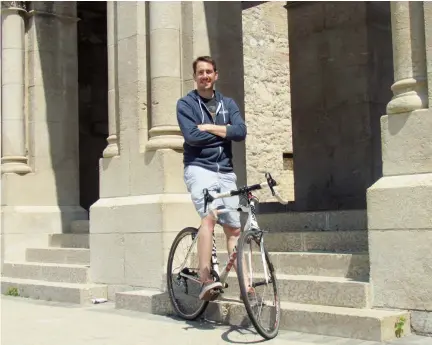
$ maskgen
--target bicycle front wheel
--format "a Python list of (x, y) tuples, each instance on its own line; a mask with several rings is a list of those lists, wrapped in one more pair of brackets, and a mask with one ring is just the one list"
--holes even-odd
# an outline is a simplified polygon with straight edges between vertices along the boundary
[(170, 250), (167, 266), (167, 284), (170, 300), (174, 311), (182, 318), (188, 320), (193, 320), (199, 317), (206, 309), (208, 302), (199, 299), (199, 295), (201, 286), (199, 282), (199, 270), (196, 238), (198, 234), (198, 230), (192, 227), (188, 227), (179, 232), (174, 240)]
[(261, 252), (261, 232), (250, 230), (243, 233), (238, 242), (238, 255), (237, 259), (238, 269), (238, 276), (241, 295), (247, 312), (252, 323), (259, 334), (266, 339), (272, 339), (278, 334), (281, 314), (280, 301), (278, 294), (278, 286), (274, 268), (269, 256), (267, 250), (263, 247)]

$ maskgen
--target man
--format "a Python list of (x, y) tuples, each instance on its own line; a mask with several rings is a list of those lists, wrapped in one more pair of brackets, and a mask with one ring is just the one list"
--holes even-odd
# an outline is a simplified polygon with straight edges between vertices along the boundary
[[(211, 291), (222, 287), (221, 282), (214, 282), (210, 274), (210, 264), (212, 245), (212, 236), (216, 221), (213, 215), (209, 214), (208, 208), (204, 213), (204, 200), (203, 189), (206, 188), (212, 191), (220, 192), (237, 189), (236, 183), (237, 177), (233, 170), (232, 155), (232, 141), (241, 141), (245, 139), (247, 130), (237, 105), (233, 99), (224, 96), (219, 92), (214, 90), (214, 85), (218, 78), (218, 74), (215, 61), (210, 56), (203, 56), (197, 58), (193, 63), (193, 74), (197, 87), (177, 102), (177, 119), (185, 140), (184, 147), (184, 180), (195, 207), (201, 218), (201, 224), (198, 236), (199, 275), (202, 285), (199, 298), (205, 300), (212, 300)], [(227, 238), (227, 249), (230, 254), (234, 248), (240, 234), (240, 215), (236, 211), (219, 215), (217, 222), (222, 225)], [(239, 203), (239, 197), (232, 197), (215, 201), (217, 206), (237, 207)]]

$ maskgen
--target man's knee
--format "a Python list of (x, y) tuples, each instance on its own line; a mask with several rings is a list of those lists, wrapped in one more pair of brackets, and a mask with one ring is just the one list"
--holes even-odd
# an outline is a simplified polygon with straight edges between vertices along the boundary
[(201, 220), (202, 228), (203, 228), (207, 229), (207, 231), (213, 232), (215, 227), (216, 221), (212, 215), (205, 215)]
[(233, 227), (228, 225), (224, 225), (223, 228), (225, 233), (227, 237), (239, 237), (241, 232), (240, 227)]

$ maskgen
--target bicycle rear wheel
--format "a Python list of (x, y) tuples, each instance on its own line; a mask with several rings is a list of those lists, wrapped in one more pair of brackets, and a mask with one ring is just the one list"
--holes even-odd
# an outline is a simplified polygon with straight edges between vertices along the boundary
[[(196, 238), (198, 234), (198, 229), (192, 227), (188, 227), (179, 232), (174, 240), (169, 253), (167, 268), (167, 284), (170, 300), (174, 310), (181, 318), (188, 320), (193, 320), (199, 317), (205, 310), (209, 301), (203, 301), (199, 299), (200, 287), (200, 283), (195, 280), (199, 279), (198, 259)], [(179, 275), (181, 273), (186, 274), (187, 277)]]
[[(280, 300), (278, 294), (278, 286), (274, 268), (267, 251), (263, 247), (264, 255), (264, 259), (261, 253), (261, 232), (250, 230), (243, 233), (238, 242), (238, 276), (241, 295), (247, 312), (252, 323), (259, 334), (266, 339), (272, 339), (277, 335), (279, 330), (281, 313), (280, 306)], [(255, 294), (248, 295), (251, 286)], [(268, 278), (266, 282), (265, 271)], [(267, 317), (268, 321), (263, 320)]]

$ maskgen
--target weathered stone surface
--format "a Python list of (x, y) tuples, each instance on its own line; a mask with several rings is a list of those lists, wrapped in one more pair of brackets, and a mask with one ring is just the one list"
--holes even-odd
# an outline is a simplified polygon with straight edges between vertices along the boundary
[(382, 134), (383, 170), (383, 175), (390, 175), (413, 174), (432, 172), (432, 142), (431, 138), (432, 118), (432, 110), (419, 110), (409, 113), (398, 114), (397, 116), (388, 115), (382, 117), (381, 121), (382, 127)]
[(431, 335), (432, 333), (432, 313), (430, 310), (429, 312), (423, 311), (411, 311), (411, 325), (413, 329), (416, 333), (424, 334), (428, 334)]
[[(244, 10), (242, 14), (243, 29), (244, 72), (245, 94), (245, 116), (248, 127), (248, 133), (246, 144), (247, 181), (250, 184), (264, 182), (264, 172), (269, 171), (280, 185), (279, 190), (285, 199), (294, 200), (294, 187), (292, 158), (283, 158), (283, 153), (292, 153), (291, 113), (290, 104), (290, 78), (287, 11), (280, 2), (269, 2)], [(274, 200), (267, 190), (257, 194), (262, 202)]]
[(77, 283), (85, 283), (89, 282), (88, 277), (88, 267), (83, 265), (62, 264), (42, 263), (14, 262), (4, 262), (3, 267), (3, 274), (7, 277), (23, 279), (28, 279), (46, 281), (54, 282)]
[(26, 261), (29, 262), (52, 263), (77, 264), (83, 264), (88, 265), (90, 262), (90, 253), (89, 249), (85, 248), (27, 248), (26, 253)]
[(430, 244), (432, 240), (432, 230), (405, 230), (395, 229), (397, 230), (369, 231), (369, 238), (371, 273), (370, 279), (373, 293), (373, 306), (388, 308), (410, 309), (424, 311), (432, 311), (432, 254), (430, 250)]
[[(281, 302), (282, 311), (280, 328), (300, 332), (326, 335), (377, 341), (385, 341), (395, 339), (394, 324), (400, 316), (407, 317), (404, 328), (404, 336), (411, 335), (409, 314), (403, 311), (391, 311), (334, 307)], [(139, 290), (139, 291), (116, 293), (116, 309), (127, 309), (165, 315), (174, 315), (167, 293), (162, 293), (155, 290)], [(210, 303), (204, 315), (207, 320), (238, 326), (251, 326), (250, 322), (243, 304), (236, 300), (221, 300)]]
[(385, 112), (385, 106), (391, 96), (389, 92), (392, 81), (392, 65), (383, 61), (389, 62), (392, 51), (391, 45), (384, 42), (391, 41), (389, 5), (378, 7), (368, 3), (347, 3), (341, 4), (312, 3), (288, 7), (288, 25), (290, 53), (291, 102), (296, 206), (306, 210), (329, 209), (364, 208), (366, 204), (365, 189), (381, 176), (381, 152), (379, 136), (379, 119)]
[(90, 304), (92, 298), (107, 298), (107, 287), (103, 285), (91, 284), (80, 284), (56, 282), (50, 282), (37, 280), (2, 277), (1, 284), (1, 294), (7, 294), (10, 288), (15, 288), (18, 290), (19, 296), (28, 298), (59, 302), (82, 304)]

